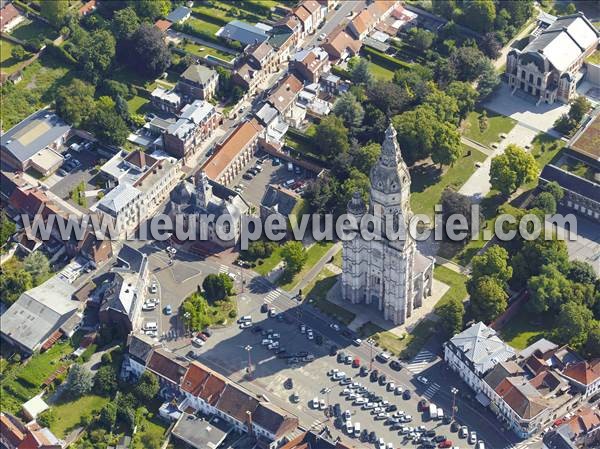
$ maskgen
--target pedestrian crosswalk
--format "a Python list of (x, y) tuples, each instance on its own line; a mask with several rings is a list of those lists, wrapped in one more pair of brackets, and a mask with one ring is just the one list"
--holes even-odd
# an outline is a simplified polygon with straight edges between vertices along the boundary
[(422, 396), (429, 400), (431, 400), (433, 397), (439, 390), (441, 388), (440, 385), (434, 382), (429, 385), (425, 391)]
[(264, 301), (269, 304), (273, 303), (276, 299), (280, 297), (281, 293), (282, 293), (280, 289), (276, 289), (271, 291), (265, 296)]
[(414, 374), (418, 374), (425, 370), (431, 363), (437, 359), (437, 355), (426, 349), (422, 349), (407, 365), (407, 369)]

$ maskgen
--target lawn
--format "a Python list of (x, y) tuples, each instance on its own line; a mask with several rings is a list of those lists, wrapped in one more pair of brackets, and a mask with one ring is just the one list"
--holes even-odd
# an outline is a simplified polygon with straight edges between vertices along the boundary
[(269, 18), (264, 14), (260, 12), (263, 8), (265, 13), (267, 8), (272, 7), (274, 2), (269, 2), (271, 5), (261, 1), (233, 2), (213, 0), (209, 3), (200, 1), (195, 2), (195, 6), (193, 8), (193, 12), (202, 15), (208, 16), (216, 23), (222, 23), (223, 25), (233, 20), (240, 20), (252, 23), (260, 22)]
[(62, 438), (66, 436), (72, 429), (78, 426), (83, 415), (95, 415), (105, 404), (109, 402), (109, 398), (95, 395), (88, 395), (72, 401), (59, 403), (52, 407), (56, 419), (51, 426), (51, 430), (57, 437)]
[(350, 323), (355, 318), (355, 314), (336, 304), (331, 302), (326, 299), (327, 294), (333, 287), (337, 280), (337, 275), (326, 268), (303, 290), (306, 292), (306, 300), (321, 311), (346, 325)]
[(127, 101), (128, 105), (129, 113), (136, 114), (143, 113), (139, 111), (142, 111), (146, 106), (151, 104), (149, 99), (136, 95)]
[(186, 24), (200, 31), (207, 32), (213, 35), (223, 26), (200, 18), (195, 16), (191, 16), (186, 22)]
[(213, 48), (206, 46), (199, 45), (191, 41), (189, 41), (182, 45), (182, 49), (187, 52), (200, 57), (204, 57), (208, 55), (218, 58), (225, 61), (229, 62), (235, 58), (235, 55), (229, 54)]
[(43, 106), (52, 102), (57, 88), (70, 82), (73, 76), (71, 70), (51, 56), (45, 54), (23, 71), (23, 78), (18, 84), (6, 83), (0, 88), (2, 99), (2, 129), (7, 130)]
[(301, 271), (294, 276), (292, 280), (287, 280), (282, 277), (277, 281), (283, 283), (279, 285), (285, 290), (289, 291), (303, 279), (314, 265), (322, 258), (333, 245), (333, 242), (317, 242), (310, 247), (307, 251), (307, 259)]
[(11, 36), (22, 41), (29, 41), (33, 39), (44, 41), (44, 39), (49, 39), (54, 40), (58, 35), (54, 29), (45, 23), (39, 20), (31, 20), (27, 19), (10, 33)]
[(589, 56), (586, 60), (587, 62), (595, 64), (600, 64), (600, 50), (597, 50)]
[(445, 167), (446, 172), (440, 176), (439, 167), (432, 164), (428, 166), (415, 166), (411, 171), (411, 177), (412, 181), (411, 188), (412, 192), (411, 199), (411, 203), (412, 209), (415, 214), (426, 214), (432, 217), (434, 210), (434, 206), (440, 202), (442, 193), (446, 187), (448, 187), (458, 190), (469, 178), (476, 169), (475, 163), (485, 161), (486, 155), (477, 150), (467, 146), (463, 145), (463, 155), (453, 166)]
[(488, 122), (487, 128), (481, 133), (479, 122), (479, 118), (482, 112), (480, 109), (469, 113), (463, 125), (465, 127), (463, 135), (486, 146), (491, 146), (491, 144), (500, 140), (499, 135), (503, 133), (506, 134), (515, 126), (517, 122), (511, 118), (496, 113), (491, 111), (487, 110)]
[(504, 341), (509, 345), (516, 349), (523, 349), (543, 337), (551, 331), (551, 323), (554, 321), (549, 317), (542, 317), (538, 316), (534, 318), (529, 314), (525, 313), (518, 313), (502, 328), (500, 332)]
[(72, 345), (68, 342), (59, 342), (47, 351), (36, 355), (32, 356), (28, 363), (24, 364), (12, 364), (3, 375), (0, 385), (0, 397), (2, 397), (2, 408), (9, 411), (16, 412), (20, 409), (20, 405), (40, 392), (42, 383), (59, 368), (65, 365), (60, 359), (74, 351)]
[(156, 415), (149, 414), (141, 420), (133, 441), (133, 449), (145, 449), (144, 441), (147, 437), (152, 441), (163, 443), (167, 427), (163, 421)]
[(340, 268), (344, 267), (343, 266), (342, 263), (343, 251), (341, 250), (339, 251), (334, 256), (333, 261), (332, 263), (336, 266)]
[(262, 259), (257, 260), (256, 266), (254, 268), (255, 271), (261, 275), (265, 276), (275, 268), (281, 261), (281, 255), (280, 251), (282, 246), (278, 246), (271, 254), (268, 258)]
[(372, 75), (379, 79), (388, 81), (392, 80), (394, 75), (394, 71), (390, 70), (387, 68), (373, 62), (369, 62), (369, 68)]
[(434, 269), (434, 279), (447, 284), (450, 288), (444, 295), (435, 305), (435, 309), (437, 309), (451, 300), (457, 299), (462, 302), (466, 299), (467, 295), (466, 284), (467, 280), (467, 276), (456, 272), (446, 267), (438, 265)]
[[(536, 160), (539, 170), (541, 171), (545, 165), (551, 162), (564, 147), (565, 143), (561, 139), (557, 139), (545, 133), (541, 133), (536, 136), (532, 142), (532, 147), (530, 151)], [(530, 183), (523, 186), (522, 190), (528, 190), (536, 187), (538, 183), (538, 179), (537, 178)]]
[(11, 74), (17, 69), (19, 65), (22, 61), (15, 60), (12, 56), (12, 49), (19, 46), (6, 39), (1, 39), (0, 44), (0, 70), (4, 73)]

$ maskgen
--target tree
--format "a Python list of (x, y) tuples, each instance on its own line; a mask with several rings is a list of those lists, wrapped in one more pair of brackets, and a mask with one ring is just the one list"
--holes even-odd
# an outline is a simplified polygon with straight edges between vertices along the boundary
[(598, 278), (593, 267), (589, 263), (582, 261), (574, 260), (569, 263), (568, 273), (567, 271), (567, 277), (572, 281), (583, 284), (595, 284)]
[(435, 36), (433, 33), (423, 28), (414, 27), (410, 29), (409, 33), (409, 40), (412, 45), (421, 52), (428, 50), (432, 46)]
[(424, 105), (420, 105), (414, 109), (403, 113), (394, 117), (393, 122), (394, 126), (397, 131), (398, 141), (406, 159), (410, 163), (426, 157), (430, 155), (436, 138), (436, 124), (439, 123), (437, 118), (434, 112), (431, 108)]
[(311, 210), (315, 213), (333, 213), (336, 208), (339, 207), (339, 201), (337, 201), (337, 196), (340, 188), (339, 183), (333, 176), (324, 176), (318, 178), (314, 181), (310, 182), (306, 190), (306, 199), (308, 202)]
[(301, 242), (297, 241), (289, 241), (281, 248), (281, 256), (285, 263), (285, 270), (287, 275), (291, 277), (300, 272), (307, 259), (307, 252)]
[(577, 8), (575, 4), (573, 2), (569, 2), (564, 9), (564, 14), (567, 15), (571, 15), (576, 13), (577, 12)]
[(459, 117), (463, 119), (473, 110), (479, 94), (469, 83), (458, 81), (454, 81), (449, 84), (445, 90), (446, 94), (454, 98), (458, 107)]
[(534, 157), (523, 149), (513, 144), (509, 144), (504, 153), (492, 159), (490, 171), (490, 182), (493, 188), (508, 196), (514, 192), (525, 183), (533, 181), (537, 175), (537, 164)]
[(540, 237), (534, 240), (529, 240), (524, 242), (519, 252), (513, 256), (511, 260), (513, 268), (513, 276), (511, 284), (519, 286), (523, 285), (531, 276), (535, 276), (539, 274), (541, 269), (544, 265), (554, 265), (559, 271), (563, 273), (567, 271), (569, 266), (569, 258), (566, 243), (562, 240), (546, 240), (541, 234)]
[(349, 92), (345, 92), (339, 97), (334, 104), (333, 109), (333, 113), (342, 119), (344, 124), (352, 134), (358, 133), (361, 127), (364, 115), (364, 111), (361, 105), (353, 94)]
[(79, 63), (87, 77), (95, 83), (101, 78), (111, 65), (115, 55), (116, 49), (116, 41), (112, 34), (106, 30), (98, 30), (89, 35), (81, 49), (81, 53), (78, 59)]
[(0, 246), (4, 246), (9, 240), (16, 231), (16, 224), (10, 219), (8, 217), (4, 209), (0, 210)]
[(541, 210), (546, 214), (555, 214), (557, 209), (556, 201), (554, 197), (551, 193), (547, 192), (542, 192), (531, 202), (531, 207), (535, 208), (539, 208)]
[(478, 42), (480, 48), (486, 56), (492, 59), (497, 59), (500, 55), (500, 51), (502, 47), (501, 43), (498, 40), (495, 33), (489, 32), (483, 36), (482, 40)]
[(444, 331), (446, 337), (450, 337), (461, 332), (463, 328), (463, 322), (465, 311), (462, 301), (456, 297), (452, 297), (451, 300), (445, 303), (438, 308), (436, 312), (440, 319), (440, 324)]
[(531, 277), (528, 283), (528, 290), (530, 293), (530, 300), (528, 303), (529, 307), (536, 313), (543, 313), (549, 311), (553, 313), (557, 313), (562, 305), (566, 302), (566, 298), (571, 287), (572, 283), (553, 265), (546, 265), (542, 267), (539, 275)]
[(221, 273), (219, 274), (211, 274), (207, 275), (202, 284), (202, 287), (206, 295), (206, 298), (210, 301), (217, 301), (225, 299), (233, 293), (233, 280), (225, 273)]
[(119, 10), (115, 12), (111, 24), (113, 33), (118, 40), (129, 39), (140, 26), (140, 20), (134, 8), (128, 7)]
[(542, 188), (543, 191), (551, 193), (554, 198), (556, 203), (560, 202), (564, 196), (564, 191), (562, 187), (555, 181), (551, 181), (543, 185)]
[(49, 276), (51, 272), (50, 262), (46, 256), (40, 251), (35, 251), (28, 255), (24, 260), (24, 269), (29, 273), (30, 273), (34, 284), (38, 285), (45, 281)]
[(138, 71), (146, 76), (155, 76), (165, 71), (169, 66), (171, 62), (171, 55), (168, 47), (164, 40), (161, 32), (155, 25), (143, 23), (132, 36), (132, 52), (130, 60), (133, 65)]
[(494, 21), (496, 16), (496, 11), (494, 3), (492, 0), (476, 0), (465, 3), (463, 10), (463, 14), (461, 17), (461, 23), (466, 26), (478, 32), (482, 33), (493, 28)]
[(369, 175), (361, 172), (355, 168), (352, 168), (349, 173), (348, 177), (344, 181), (341, 186), (342, 195), (339, 199), (340, 205), (346, 206), (355, 192), (359, 192), (365, 202), (367, 202), (369, 193), (370, 185)]
[(388, 116), (392, 116), (404, 111), (411, 101), (412, 101), (407, 91), (395, 83), (387, 81), (378, 80), (368, 87), (367, 92), (367, 96), (370, 102)]
[(577, 96), (571, 103), (568, 115), (570, 119), (577, 123), (581, 122), (585, 114), (589, 111), (591, 107), (591, 103), (583, 96)]
[(129, 130), (124, 120), (116, 111), (116, 107), (115, 103), (110, 97), (102, 96), (96, 101), (95, 108), (91, 122), (91, 128), (98, 139), (106, 141), (109, 144), (118, 146), (124, 144), (129, 134)]
[(481, 71), (478, 79), (477, 88), (479, 95), (480, 100), (484, 99), (490, 95), (496, 88), (500, 82), (500, 78), (491, 62), (488, 60), (486, 60)]
[(40, 2), (40, 11), (41, 15), (47, 19), (54, 28), (59, 29), (63, 24), (64, 26), (66, 20), (69, 6), (68, 4), (68, 0), (54, 0), (50, 1), (44, 1)]
[(22, 293), (32, 288), (33, 288), (33, 282), (31, 274), (24, 270), (20, 265), (10, 269), (6, 268), (7, 263), (3, 268), (3, 272), (0, 278), (0, 297), (5, 304), (10, 305), (16, 301)]
[(442, 193), (441, 199), (442, 213), (442, 222), (444, 233), (444, 237), (448, 240), (448, 236), (446, 232), (446, 224), (452, 215), (459, 215), (466, 218), (468, 228), (466, 237), (460, 240), (460, 243), (467, 243), (472, 233), (472, 228), (474, 225), (472, 218), (471, 210), (474, 203), (471, 197), (459, 193), (447, 187)]
[(433, 83), (430, 83), (430, 91), (424, 99), (423, 104), (429, 106), (434, 111), (437, 118), (441, 121), (453, 123), (454, 125), (458, 125), (459, 113), (459, 109), (457, 101), (453, 96), (447, 94), (439, 89), (437, 89)]
[(379, 157), (381, 152), (381, 145), (377, 143), (371, 143), (361, 147), (351, 148), (350, 153), (352, 157), (352, 163), (360, 172), (365, 173), (369, 173), (373, 165), (375, 164)]
[(112, 396), (116, 392), (118, 387), (117, 378), (114, 368), (110, 365), (104, 365), (99, 368), (94, 377), (94, 391), (107, 396)]
[(567, 302), (561, 306), (557, 319), (557, 326), (555, 332), (557, 340), (562, 343), (568, 344), (576, 348), (583, 346), (586, 342), (588, 338), (588, 331), (593, 320), (592, 312), (585, 306), (571, 302)]
[(501, 283), (497, 278), (490, 276), (483, 276), (476, 279), (471, 279), (467, 285), (470, 296), (470, 304), (472, 316), (476, 321), (491, 322), (506, 310), (508, 295), (505, 291)]
[(90, 84), (78, 79), (73, 79), (69, 85), (58, 87), (55, 99), (55, 104), (57, 112), (63, 119), (70, 123), (76, 128), (82, 127), (94, 113), (95, 104), (94, 101), (94, 87)]
[(16, 46), (12, 48), (11, 53), (12, 58), (13, 58), (18, 61), (25, 59), (26, 53), (22, 46)]
[(153, 449), (159, 449), (161, 446), (161, 437), (158, 435), (154, 433), (144, 433), (140, 439), (141, 443), (142, 443), (144, 448)]
[(451, 19), (453, 18), (457, 9), (455, 0), (432, 0), (432, 7), (434, 13), (446, 18)]
[(146, 18), (153, 22), (158, 18), (166, 16), (169, 12), (171, 7), (169, 0), (131, 0), (127, 2), (135, 8), (135, 9), (140, 18)]
[(435, 131), (434, 139), (434, 143), (431, 154), (432, 161), (437, 164), (444, 165), (452, 165), (461, 157), (463, 148), (461, 142), (461, 136), (455, 125), (445, 122), (447, 123), (439, 123)]
[(117, 415), (117, 405), (113, 402), (109, 402), (100, 410), (99, 419), (99, 425), (103, 427), (104, 429), (111, 430), (115, 424)]
[(322, 119), (320, 123), (316, 127), (314, 139), (315, 144), (321, 153), (327, 157), (331, 158), (340, 153), (344, 153), (349, 150), (348, 131), (341, 118), (335, 115), (331, 114)]
[(588, 334), (587, 339), (585, 346), (585, 350), (589, 358), (591, 359), (600, 357), (600, 321), (593, 321), (590, 326), (588, 330)]
[(401, 69), (394, 72), (393, 82), (402, 88), (408, 97), (410, 103), (414, 104), (418, 104), (422, 102), (426, 95), (430, 92), (431, 86), (429, 82), (433, 80), (433, 74), (430, 68), (423, 66), (417, 65), (408, 70)]
[(361, 137), (361, 141), (373, 141), (378, 142), (382, 141), (386, 129), (388, 125), (388, 121), (386, 115), (379, 109), (371, 103), (367, 103), (364, 108), (365, 113), (363, 121), (363, 131)]
[(489, 64), (489, 60), (480, 50), (475, 47), (465, 46), (467, 47), (461, 47), (452, 52), (450, 56), (449, 61), (459, 81), (473, 81), (479, 78), (485, 70), (486, 64)]
[(364, 85), (369, 86), (373, 81), (373, 75), (371, 74), (368, 62), (365, 58), (359, 58), (357, 62), (353, 66), (350, 71), (350, 77), (353, 83), (359, 85)]
[(483, 254), (474, 256), (471, 263), (472, 277), (476, 279), (486, 276), (494, 277), (500, 281), (503, 286), (505, 284), (511, 279), (513, 271), (512, 267), (509, 264), (509, 256), (507, 250), (498, 245), (492, 245)]
[(137, 384), (134, 388), (133, 393), (138, 400), (142, 403), (147, 403), (151, 401), (157, 395), (160, 388), (157, 376), (149, 371), (145, 371), (140, 377)]
[(65, 392), (74, 398), (80, 397), (90, 392), (93, 386), (93, 375), (88, 369), (79, 364), (75, 364), (71, 366), (68, 374), (64, 388), (65, 388)]

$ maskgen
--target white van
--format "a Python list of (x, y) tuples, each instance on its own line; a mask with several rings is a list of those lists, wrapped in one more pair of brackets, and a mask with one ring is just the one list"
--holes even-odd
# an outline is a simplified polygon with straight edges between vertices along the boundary
[(435, 404), (431, 403), (429, 405), (429, 417), (432, 421), (433, 420), (437, 419), (437, 407)]
[(157, 323), (155, 322), (146, 322), (144, 325), (143, 330), (148, 331), (155, 331), (159, 328), (157, 328)]
[(442, 408), (441, 407), (437, 409), (437, 419), (439, 420), (443, 420), (444, 416), (444, 413)]
[(354, 436), (358, 438), (360, 436), (361, 428), (360, 423), (358, 422), (354, 424)]

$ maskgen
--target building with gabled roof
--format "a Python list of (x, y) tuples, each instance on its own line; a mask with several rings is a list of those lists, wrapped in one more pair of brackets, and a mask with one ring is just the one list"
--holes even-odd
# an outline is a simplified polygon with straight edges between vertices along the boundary
[(185, 102), (197, 99), (206, 100), (211, 99), (216, 90), (218, 83), (218, 71), (200, 64), (192, 64), (181, 74), (177, 84), (175, 90), (181, 94)]
[(600, 42), (600, 33), (582, 12), (576, 14), (559, 17), (549, 26), (536, 35), (532, 35), (530, 42), (523, 50), (514, 48), (507, 55), (506, 73), (509, 85), (513, 91), (519, 90), (528, 94), (535, 98), (538, 103), (543, 102), (551, 104), (558, 100), (567, 103), (575, 96), (577, 84), (583, 75), (580, 70), (586, 58), (596, 50)]
[(15, 7), (13, 3), (6, 2), (0, 10), (0, 30), (4, 33), (8, 33), (12, 30), (18, 25), (25, 20), (25, 16)]
[(346, 32), (342, 27), (339, 27), (330, 33), (325, 41), (321, 46), (328, 54), (331, 61), (336, 62), (342, 60), (342, 61), (352, 56), (358, 55), (362, 44), (360, 40), (355, 39)]
[(216, 35), (227, 40), (238, 41), (244, 46), (256, 43), (260, 43), (266, 41), (269, 36), (262, 27), (260, 27), (238, 20), (233, 20), (228, 23), (217, 31)]
[(158, 348), (153, 350), (147, 362), (146, 369), (157, 375), (160, 385), (171, 393), (179, 393), (180, 384), (188, 369), (189, 363), (186, 359), (175, 354), (163, 348)]
[(591, 397), (600, 391), (600, 359), (595, 359), (590, 361), (582, 360), (568, 365), (563, 369), (561, 374), (578, 389), (580, 390), (585, 397)]

